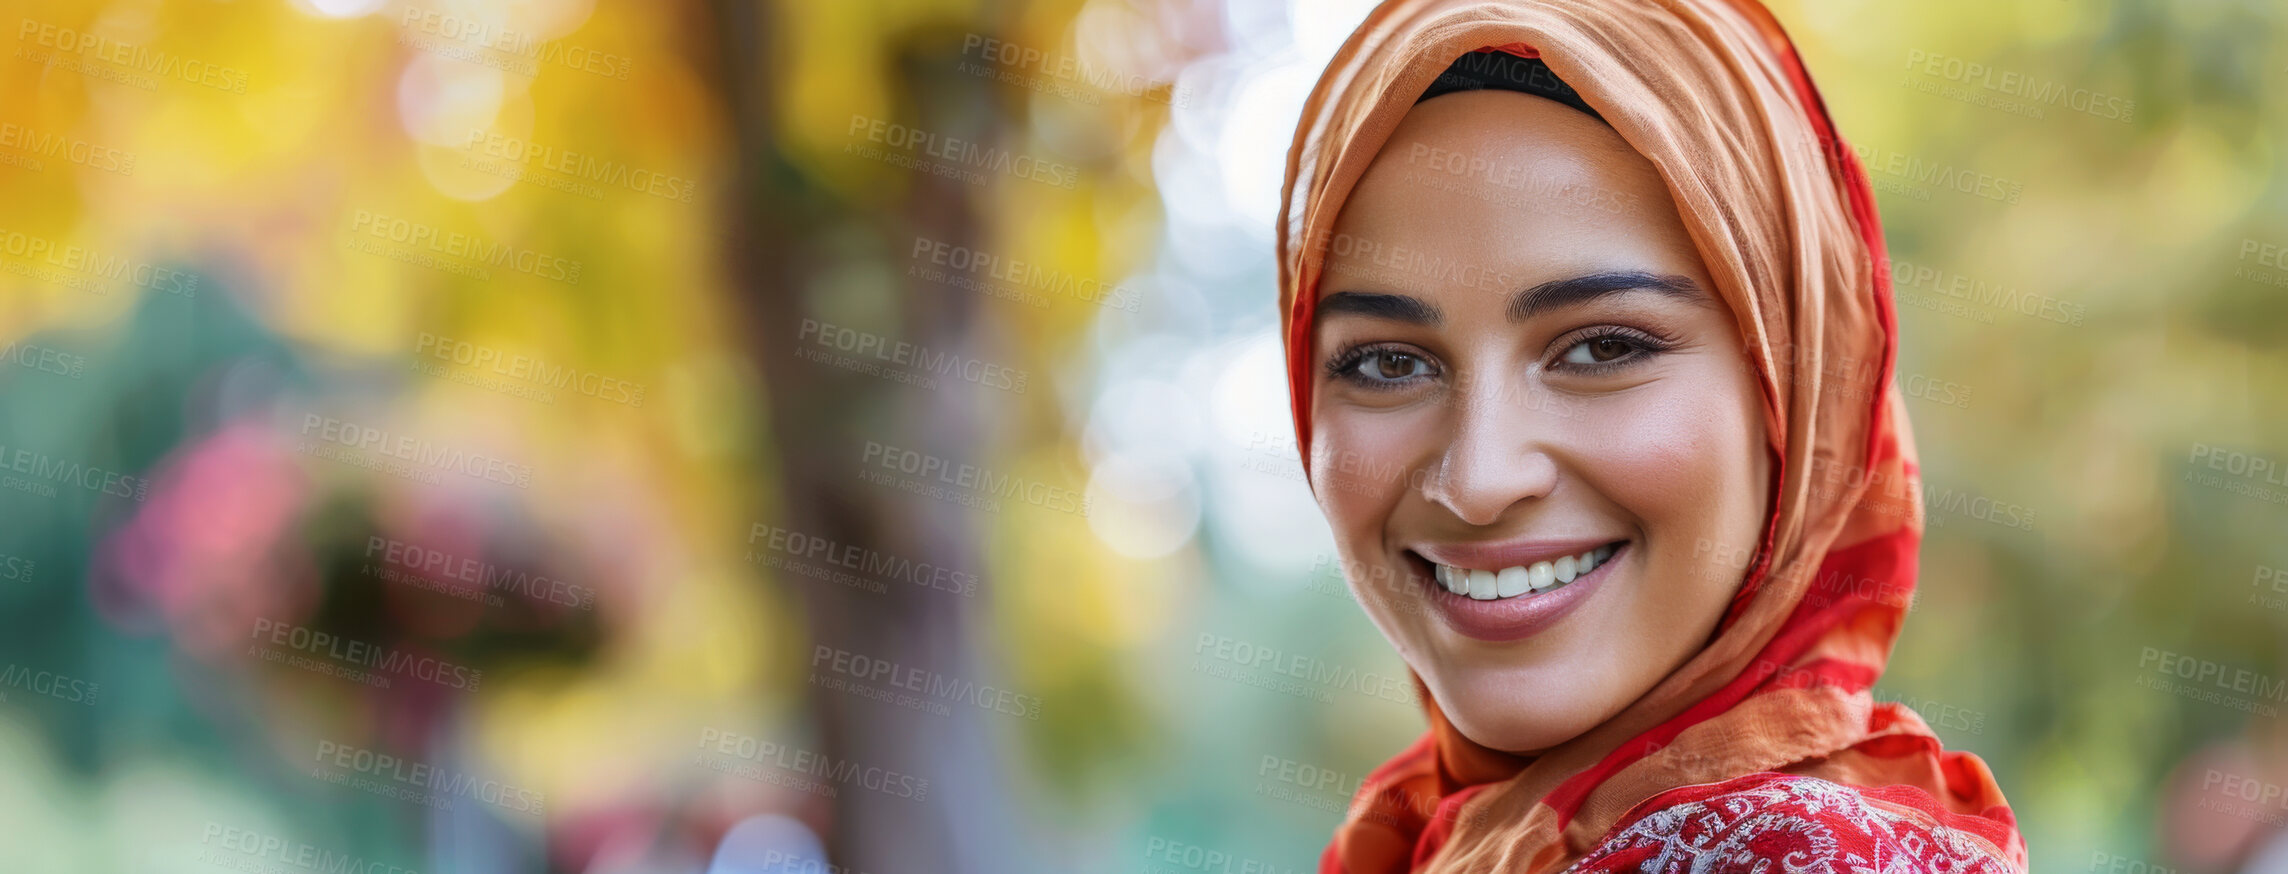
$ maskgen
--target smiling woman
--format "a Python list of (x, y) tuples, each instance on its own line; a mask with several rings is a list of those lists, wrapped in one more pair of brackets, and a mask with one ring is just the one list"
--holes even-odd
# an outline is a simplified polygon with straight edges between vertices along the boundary
[[(1424, 470), (1419, 482), (1380, 481), (1371, 488), (1323, 488), (1327, 512), (1354, 565), (1389, 567), (1443, 584), (1430, 615), (1398, 606), (1425, 593), (1387, 587), (1361, 593), (1369, 612), (1414, 665), (1464, 734), (1501, 750), (1543, 750), (1603, 722), (1685, 660), (1714, 627), (1738, 580), (1698, 570), (1705, 555), (1749, 553), (1761, 528), (1769, 475), (1759, 397), (1728, 307), (1704, 289), (1713, 286), (1653, 166), (1600, 121), (1552, 100), (1504, 90), (1480, 90), (1428, 99), (1407, 115), (1352, 194), (1335, 226), (1338, 235), (1383, 241), (1436, 262), (1486, 264), (1484, 272), (1531, 284), (1511, 294), (1490, 293), (1435, 276), (1389, 277), (1356, 258), (1332, 257), (1323, 275), (1312, 344), (1322, 352), (1313, 428), (1323, 450), (1366, 456), (1372, 469)], [(1403, 158), (1421, 145), (1528, 170), (1516, 203), (1420, 187)], [(1620, 216), (1554, 194), (1575, 185), (1622, 192), (1648, 209)], [(1521, 415), (1512, 400), (1552, 398)], [(1339, 465), (1320, 465), (1321, 477), (1341, 476)], [(1413, 293), (1350, 289), (1404, 287)]]
[(1602, 3), (1421, 1), (1386, 3), (1335, 58), (1306, 107), (1291, 159), (1281, 232), (1282, 296), (1299, 447), (1362, 606), (1429, 693), (1431, 733), (1372, 775), (1323, 863), (1327, 872), (1761, 869), (2023, 871), (2026, 851), (2000, 791), (1975, 756), (1944, 752), (1918, 715), (1870, 697), (1911, 594), (1921, 527), (1913, 448), (1890, 376), (1896, 329), (1868, 185), (1777, 25), (1749, 0)]

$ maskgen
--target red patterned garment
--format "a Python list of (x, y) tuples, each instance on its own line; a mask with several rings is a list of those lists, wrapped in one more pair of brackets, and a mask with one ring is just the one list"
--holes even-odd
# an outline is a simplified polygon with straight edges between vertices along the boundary
[(1635, 874), (1684, 874), (1688, 872), (1760, 872), (1796, 874), (2009, 874), (2016, 871), (1996, 842), (2008, 840), (1991, 819), (1950, 814), (1919, 789), (1903, 786), (1859, 788), (1816, 778), (1764, 772), (1713, 784), (1677, 788), (1651, 799), (1627, 816), (1613, 834), (1568, 870), (1568, 874), (1629, 871)]

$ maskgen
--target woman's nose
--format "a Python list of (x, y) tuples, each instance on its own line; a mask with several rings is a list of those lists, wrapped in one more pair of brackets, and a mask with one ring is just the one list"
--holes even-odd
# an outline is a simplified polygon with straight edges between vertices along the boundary
[(1449, 419), (1455, 424), (1439, 457), (1422, 483), (1425, 496), (1471, 526), (1490, 526), (1514, 505), (1550, 494), (1557, 481), (1557, 464), (1550, 452), (1559, 406), (1534, 402), (1533, 389), (1511, 382), (1483, 383), (1452, 395), (1454, 406)]

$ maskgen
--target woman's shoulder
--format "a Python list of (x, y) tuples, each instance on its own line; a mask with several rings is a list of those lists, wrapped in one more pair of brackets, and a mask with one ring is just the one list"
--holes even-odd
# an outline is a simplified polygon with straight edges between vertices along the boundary
[(1763, 772), (1730, 780), (1669, 790), (1635, 807), (1569, 872), (1671, 872), (1754, 869), (1756, 861), (1786, 861), (1788, 870), (1801, 872), (1946, 871), (1967, 874), (2016, 874), (2024, 869), (2011, 863), (2005, 849), (1942, 808), (1923, 790), (1909, 786), (1857, 787), (1808, 776)]

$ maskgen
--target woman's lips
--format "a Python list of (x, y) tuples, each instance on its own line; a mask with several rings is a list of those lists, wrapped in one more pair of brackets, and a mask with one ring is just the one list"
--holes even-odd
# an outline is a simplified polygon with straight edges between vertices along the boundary
[(1572, 537), (1557, 539), (1513, 540), (1489, 543), (1425, 543), (1413, 546), (1413, 550), (1430, 562), (1463, 568), (1499, 570), (1511, 566), (1530, 565), (1621, 543), (1621, 539), (1590, 537)]
[[(1565, 543), (1553, 549), (1537, 549), (1515, 555), (1487, 556), (1501, 562), (1510, 558), (1530, 558), (1568, 548), (1575, 552), (1563, 555), (1562, 561), (1573, 562), (1579, 552), (1611, 551), (1587, 573), (1576, 576), (1568, 583), (1559, 583), (1507, 597), (1478, 599), (1465, 592), (1451, 591), (1439, 581), (1437, 565), (1418, 554), (1409, 556), (1409, 563), (1434, 611), (1452, 630), (1472, 638), (1492, 642), (1514, 641), (1538, 633), (1561, 620), (1594, 594), (1604, 580), (1616, 573), (1611, 567), (1628, 556), (1633, 541), (1619, 541), (1603, 544)], [(1543, 557), (1533, 562), (1525, 573), (1547, 572), (1553, 562)], [(1529, 576), (1525, 582), (1509, 579), (1509, 589), (1541, 582)], [(1513, 564), (1507, 568), (1513, 578), (1522, 568)], [(1479, 570), (1492, 562), (1477, 562)]]

